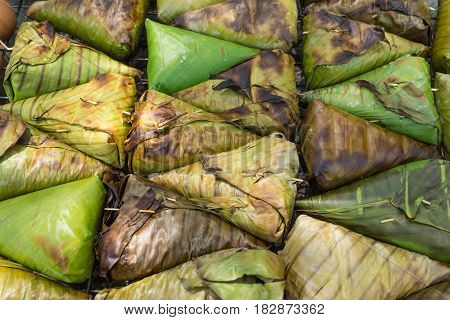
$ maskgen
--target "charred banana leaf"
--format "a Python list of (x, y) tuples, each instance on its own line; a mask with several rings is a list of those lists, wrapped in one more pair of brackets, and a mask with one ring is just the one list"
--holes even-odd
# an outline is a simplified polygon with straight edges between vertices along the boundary
[(145, 179), (131, 175), (125, 181), (122, 190), (120, 211), (114, 222), (102, 236), (97, 247), (97, 254), (100, 265), (101, 276), (108, 276), (114, 280), (135, 280), (167, 270), (182, 264), (194, 258), (222, 250), (234, 248), (242, 248), (259, 249), (267, 247), (265, 243), (250, 235), (240, 230), (204, 209), (172, 192), (162, 189)]
[(127, 140), (126, 149), (130, 153), (129, 160), (129, 167), (134, 173), (145, 176), (151, 173), (161, 172), (181, 167), (199, 161), (202, 154), (214, 154), (234, 149), (244, 145), (259, 138), (259, 137), (241, 129), (225, 119), (192, 106), (186, 103), (156, 91), (150, 90), (142, 96), (140, 102), (136, 104), (136, 110), (132, 118), (132, 126)]
[(408, 300), (450, 300), (450, 281), (446, 281), (421, 290), (407, 297)]
[(284, 293), (284, 264), (282, 258), (267, 250), (229, 249), (200, 257), (170, 270), (162, 272), (122, 288), (102, 290), (94, 299), (98, 300), (209, 300), (213, 299), (232, 300), (282, 300)]
[(149, 88), (154, 89), (167, 94), (171, 94), (193, 86), (210, 79), (210, 76), (224, 71), (256, 55), (259, 50), (182, 29), (160, 24), (147, 19), (146, 23), (149, 57), (147, 70), (148, 74)]
[(303, 212), (318, 218), (341, 225), (351, 230), (379, 240), (416, 252), (426, 255), (433, 259), (450, 263), (450, 162), (443, 160), (425, 160), (400, 166), (366, 179), (325, 194), (297, 201), (297, 208)]
[(431, 89), (430, 70), (428, 63), (422, 58), (418, 57), (405, 56), (384, 66), (340, 84), (308, 92), (304, 96), (304, 101), (309, 103), (315, 100), (319, 100), (326, 104), (330, 104), (344, 111), (377, 124), (390, 130), (406, 135), (423, 142), (438, 146), (441, 142), (441, 125)]
[(91, 299), (91, 296), (82, 292), (76, 291), (68, 287), (62, 285), (23, 267), (23, 266), (0, 258), (0, 300), (84, 300)]
[(381, 27), (370, 25), (330, 13), (324, 10), (306, 15), (303, 25), (303, 65), (308, 88), (315, 89), (335, 84), (352, 78), (384, 65), (401, 57), (408, 54), (423, 56), (428, 54), (429, 48), (421, 44), (412, 42), (384, 31)]
[(436, 27), (435, 38), (433, 43), (432, 56), (432, 60), (434, 71), (449, 74), (450, 72), (450, 1), (446, 0), (439, 0), (439, 6), (437, 23)]
[(36, 22), (25, 22), (20, 26), (6, 71), (4, 87), (11, 102), (17, 101), (72, 87), (89, 82), (98, 74), (109, 73), (115, 73), (138, 78), (142, 75), (141, 71), (127, 66), (115, 61), (102, 53), (84, 45), (73, 41), (66, 37), (54, 31), (53, 26), (47, 22), (40, 23)]
[(299, 169), (299, 161), (295, 144), (272, 136), (259, 139), (235, 150), (214, 155), (205, 155), (201, 157), (201, 162), (150, 177), (154, 182), (171, 190), (177, 192), (196, 203), (201, 205), (240, 228), (249, 232), (267, 241), (275, 243), (280, 243), (291, 218), (297, 189), (294, 181)]
[(367, 121), (315, 100), (309, 105), (307, 114), (302, 127), (302, 142), (301, 153), (305, 161), (308, 172), (322, 190), (329, 190), (348, 183), (400, 165), (405, 163), (433, 158), (438, 159), (440, 155), (436, 148), (405, 136), (385, 129)]
[(94, 261), (93, 247), (100, 220), (105, 193), (101, 180), (97, 176), (86, 179), (46, 189), (0, 202), (0, 254), (25, 266), (57, 280), (68, 283), (80, 283), (85, 281), (90, 277)]
[(129, 128), (128, 122), (134, 107), (136, 88), (133, 78), (115, 74), (98, 75), (88, 83), (72, 88), (63, 90), (33, 98), (31, 98), (2, 106), (3, 110), (19, 116), (30, 125), (52, 138), (65, 143), (83, 152), (92, 157), (115, 167), (120, 168), (125, 165), (125, 157), (124, 144)]
[(403, 298), (428, 286), (438, 282), (450, 275), (450, 266), (430, 259), (425, 256), (386, 244), (363, 236), (336, 225), (324, 222), (302, 215), (297, 220), (294, 227), (289, 236), (284, 249), (280, 254), (284, 259), (287, 266), (286, 273), (286, 298), (296, 300), (386, 300)]
[(49, 0), (47, 1), (37, 1), (32, 4), (27, 13), (29, 18), (40, 21), (49, 21), (54, 25), (56, 29), (70, 34), (78, 38), (97, 49), (117, 59), (124, 59), (130, 55), (137, 47), (146, 16), (149, 0), (114, 0)]
[(446, 74), (436, 73), (435, 76), (435, 88), (438, 90), (435, 94), (436, 105), (440, 115), (441, 119), (443, 134), (443, 139), (444, 151), (446, 159), (450, 160), (450, 75)]
[(428, 4), (426, 0), (415, 0), (411, 1), (397, 0), (326, 0), (322, 1), (316, 1), (305, 9), (305, 14), (325, 10), (337, 15), (342, 15), (354, 20), (360, 21), (369, 24), (380, 26), (390, 33), (395, 34), (409, 40), (422, 43), (426, 45), (430, 45), (432, 23), (431, 16)]
[(214, 77), (215, 79), (207, 81), (195, 86), (176, 93), (174, 96), (208, 112), (214, 113), (231, 121), (239, 126), (259, 135), (265, 136), (277, 132), (284, 134), (286, 138), (293, 140), (300, 122), (297, 97), (294, 64), (294, 58), (280, 51), (263, 51), (255, 57)]

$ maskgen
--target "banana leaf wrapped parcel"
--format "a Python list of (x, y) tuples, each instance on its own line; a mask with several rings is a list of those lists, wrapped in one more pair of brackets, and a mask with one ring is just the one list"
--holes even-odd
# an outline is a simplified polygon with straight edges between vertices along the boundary
[(91, 81), (97, 74), (112, 73), (121, 74), (135, 78), (140, 78), (142, 72), (113, 60), (109, 57), (98, 51), (82, 44), (76, 42), (54, 31), (53, 26), (48, 22), (25, 22), (19, 28), (12, 53), (5, 73), (4, 86), (11, 103), (17, 101), (76, 86)]
[(443, 73), (450, 74), (450, 1), (446, 0), (439, 0), (439, 4), (437, 21), (435, 34), (435, 38), (433, 43), (432, 52), (432, 62), (434, 69), (434, 71)]
[(267, 250), (228, 249), (200, 257), (175, 268), (165, 271), (144, 279), (122, 288), (112, 289), (105, 289), (96, 295), (95, 300), (210, 300), (214, 299), (229, 300), (282, 300), (284, 293), (284, 264), (282, 259), (274, 253)]
[(134, 173), (145, 176), (151, 173), (161, 172), (181, 167), (199, 161), (202, 153), (213, 154), (235, 149), (259, 138), (255, 135), (243, 130), (227, 120), (217, 115), (212, 114), (192, 106), (186, 103), (156, 91), (151, 90), (145, 92), (135, 107), (135, 112), (132, 117), (132, 125), (126, 141), (126, 150), (129, 154), (129, 167)]
[(20, 265), (0, 258), (0, 300), (86, 300), (91, 299), (90, 295), (69, 288), (27, 269)]
[(436, 105), (440, 115), (441, 119), (443, 134), (443, 139), (444, 153), (447, 160), (450, 160), (450, 74), (435, 73), (435, 82), (434, 86), (437, 91), (435, 94)]
[(143, 178), (131, 175), (127, 177), (122, 187), (121, 194), (120, 209), (114, 222), (102, 235), (97, 246), (97, 256), (100, 263), (101, 276), (108, 276), (114, 281), (129, 280), (135, 280), (176, 267), (194, 258), (226, 249), (238, 248), (261, 249), (267, 247), (265, 243), (237, 228), (202, 208), (172, 192), (163, 189)]
[(344, 111), (377, 124), (385, 128), (408, 136), (425, 143), (439, 146), (442, 138), (440, 119), (434, 101), (430, 76), (430, 68), (425, 59), (419, 57), (405, 56), (384, 66), (342, 83), (332, 86), (311, 91), (304, 93), (304, 103), (310, 103), (314, 100), (319, 100), (326, 104), (330, 104)]
[(450, 300), (450, 279), (449, 281), (445, 281), (429, 287), (421, 290), (407, 297), (406, 299), (411, 300)]
[(207, 80), (213, 75), (220, 73), (256, 55), (259, 50), (186, 30), (157, 23), (147, 19), (146, 24), (148, 48), (148, 64), (147, 68), (149, 88), (168, 94), (174, 93), (198, 84)]
[(283, 257), (286, 264), (286, 298), (294, 300), (379, 300), (400, 299), (431, 285), (446, 279), (450, 276), (450, 265), (432, 260), (425, 256), (374, 240), (348, 230), (342, 227), (301, 215), (297, 220), (287, 240), (285, 248), (279, 254)]
[(294, 58), (278, 50), (276, 51), (263, 51), (256, 56), (243, 63), (217, 75), (212, 79), (174, 94), (175, 97), (205, 111), (220, 115), (243, 128), (259, 135), (264, 136), (277, 132), (284, 134), (286, 138), (293, 140), (300, 122), (296, 89)]
[(26, 123), (34, 127), (51, 138), (65, 143), (74, 148), (83, 152), (89, 156), (102, 161), (117, 168), (123, 167), (125, 163), (125, 153), (124, 146), (129, 127), (128, 121), (134, 108), (134, 101), (136, 93), (136, 86), (133, 78), (116, 74), (103, 74), (97, 76), (88, 83), (72, 88), (63, 90), (24, 100), (2, 106), (2, 110), (21, 117)]
[(390, 33), (395, 34), (409, 40), (429, 45), (431, 40), (431, 31), (432, 25), (431, 16), (427, 0), (400, 1), (398, 0), (324, 0), (317, 1), (305, 8), (305, 14), (325, 10), (337, 15), (342, 15), (354, 20), (360, 21), (369, 24), (380, 26)]
[(248, 46), (267, 50), (280, 49), (290, 51), (297, 41), (297, 23), (298, 15), (297, 4), (295, 0), (226, 0), (218, 1), (214, 0), (204, 1), (194, 1), (174, 0), (158, 0), (158, 16), (163, 22), (170, 23), (182, 28), (221, 39), (238, 43)]
[(27, 129), (26, 125), (19, 117), (11, 115), (6, 112), (0, 110), (0, 157), (2, 157), (7, 150), (11, 147), (16, 144), (16, 142), (20, 139)]
[(386, 32), (380, 27), (348, 19), (342, 16), (335, 15), (324, 10), (308, 14), (304, 19), (303, 24), (303, 66), (308, 88), (313, 89), (324, 87), (342, 82), (382, 66), (405, 55), (427, 56), (429, 48), (421, 44), (410, 41)]
[(450, 263), (450, 162), (443, 160), (424, 160), (403, 165), (390, 170), (321, 195), (297, 201), (297, 208), (303, 212), (316, 218), (335, 223), (372, 238), (428, 256), (433, 259)]
[(78, 38), (97, 49), (117, 59), (125, 59), (134, 52), (137, 47), (146, 16), (149, 0), (117, 0), (113, 1), (107, 0), (47, 0), (45, 1), (37, 1), (32, 4), (28, 10), (27, 15), (30, 18), (39, 21), (48, 21), (52, 23), (56, 29), (72, 35)]
[(297, 189), (295, 179), (299, 170), (299, 160), (295, 144), (273, 136), (268, 136), (255, 141), (235, 150), (214, 155), (203, 155), (200, 162), (160, 174), (156, 174), (149, 176), (152, 181), (162, 186), (180, 194), (192, 201), (201, 205), (240, 228), (260, 238), (273, 243), (280, 243), (292, 216)]
[(39, 272), (56, 280), (68, 283), (80, 283), (86, 281), (90, 277), (94, 262), (94, 242), (100, 222), (105, 193), (101, 180), (97, 176), (46, 189), (0, 202), (0, 255), (17, 262), (30, 269)]
[(316, 99), (309, 106), (302, 128), (301, 150), (310, 178), (315, 181), (321, 190), (329, 190), (348, 183), (394, 167), (405, 163), (434, 158), (441, 158), (440, 154), (435, 147), (422, 143), (403, 135), (385, 129), (360, 118), (344, 112), (330, 105), (326, 105)]

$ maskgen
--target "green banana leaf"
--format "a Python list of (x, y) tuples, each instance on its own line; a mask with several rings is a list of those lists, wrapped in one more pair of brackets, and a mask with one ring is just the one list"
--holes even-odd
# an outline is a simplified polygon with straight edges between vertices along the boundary
[(19, 116), (26, 122), (49, 136), (85, 153), (90, 156), (118, 168), (124, 167), (125, 161), (124, 143), (129, 129), (128, 121), (135, 104), (136, 87), (133, 78), (115, 74), (98, 75), (88, 83), (72, 88), (20, 101), (2, 106), (3, 110)]
[(407, 297), (408, 300), (450, 300), (450, 280), (449, 280), (429, 287), (421, 290)]
[(435, 75), (435, 85), (434, 85), (437, 90), (435, 94), (436, 105), (440, 115), (441, 119), (443, 134), (443, 139), (444, 151), (446, 159), (450, 161), (450, 75), (437, 73)]
[(0, 202), (0, 255), (57, 280), (69, 283), (80, 283), (85, 281), (90, 277), (94, 261), (93, 247), (100, 220), (103, 203), (105, 199), (105, 192), (101, 180), (96, 176), (90, 178), (50, 188)]
[(122, 288), (102, 290), (94, 299), (99, 300), (208, 300), (212, 299), (231, 300), (282, 300), (284, 293), (284, 264), (281, 258), (267, 250), (229, 249), (200, 257), (175, 268), (152, 276)]
[(337, 15), (345, 16), (350, 19), (360, 21), (365, 23), (379, 26), (389, 33), (395, 34), (411, 41), (419, 42), (429, 46), (431, 39), (431, 33), (432, 23), (431, 16), (427, 0), (416, 0), (412, 1), (394, 0), (325, 0), (321, 1), (317, 1), (305, 8), (304, 13), (308, 14), (312, 12), (317, 12), (321, 10), (325, 10)]
[(296, 43), (298, 38), (297, 29), (298, 10), (296, 1), (290, 0), (226, 0), (219, 3), (207, 4), (193, 11), (189, 10), (191, 3), (180, 0), (171, 0), (170, 5), (177, 7), (182, 7), (176, 10), (182, 12), (172, 21), (176, 26), (196, 32), (221, 39), (238, 43), (243, 45), (267, 50), (280, 49), (287, 51), (291, 50)]
[(450, 263), (450, 199), (449, 195), (450, 187), (450, 162), (443, 160), (425, 160), (400, 166), (366, 179), (325, 194), (297, 201), (297, 208), (303, 212), (318, 218), (341, 225), (351, 230), (388, 243), (429, 256), (433, 259)]
[(220, 3), (226, 0), (157, 0), (157, 6), (158, 16), (159, 20), (165, 23), (170, 23), (179, 15), (186, 12), (192, 11), (206, 7), (215, 4)]
[(429, 48), (419, 43), (415, 43), (384, 31), (381, 27), (370, 25), (330, 13), (324, 10), (308, 14), (303, 21), (303, 66), (308, 88), (313, 89), (324, 87), (342, 82), (382, 66), (403, 56), (410, 54), (420, 56), (428, 55)]
[(134, 173), (145, 176), (151, 173), (161, 172), (181, 167), (199, 161), (202, 154), (213, 154), (234, 149), (260, 138), (241, 129), (225, 119), (192, 106), (186, 103), (156, 91), (151, 90), (144, 93), (140, 100), (136, 105), (136, 110), (132, 118), (132, 126), (127, 139), (126, 151), (130, 152), (129, 161), (129, 167)]
[(47, 22), (40, 23), (36, 22), (25, 22), (20, 26), (5, 74), (4, 84), (5, 90), (11, 102), (17, 101), (76, 86), (91, 81), (97, 74), (110, 73), (115, 73), (138, 78), (142, 77), (142, 72), (113, 60), (99, 51), (73, 41), (66, 37), (54, 31), (53, 26)]
[(226, 70), (252, 57), (257, 54), (259, 50), (185, 30), (160, 24), (147, 19), (146, 23), (149, 60), (147, 69), (148, 73), (149, 88), (154, 89), (167, 94), (171, 94), (200, 83), (209, 79), (211, 75), (217, 74)]
[(295, 181), (299, 168), (299, 161), (295, 144), (282, 139), (270, 136), (255, 141), (235, 150), (214, 155), (203, 155), (200, 162), (164, 173), (151, 175), (149, 179), (157, 184), (176, 192), (204, 207), (240, 228), (267, 241), (274, 243), (280, 243), (292, 216), (297, 188)]
[(450, 276), (450, 265), (432, 260), (425, 256), (386, 244), (366, 237), (339, 226), (301, 215), (297, 220), (287, 240), (285, 248), (279, 254), (284, 260), (287, 267), (286, 272), (286, 298), (296, 300), (383, 300), (400, 299), (442, 280)]
[(422, 143), (403, 135), (390, 131), (340, 110), (331, 105), (326, 105), (316, 99), (310, 104), (302, 127), (301, 138), (302, 143), (301, 150), (309, 175), (317, 184), (321, 190), (329, 190), (348, 183), (409, 162), (434, 158), (438, 160), (441, 156), (435, 147)]
[(0, 159), (9, 148), (16, 144), (16, 143), (25, 132), (26, 130), (26, 125), (19, 117), (11, 115), (6, 112), (0, 110)]
[(307, 92), (304, 96), (304, 102), (309, 103), (316, 99), (328, 104), (333, 105), (341, 110), (375, 123), (385, 128), (408, 136), (420, 141), (437, 146), (441, 144), (441, 125), (431, 89), (430, 70), (428, 63), (422, 58), (418, 57), (405, 56), (384, 66), (340, 84)]
[(47, 1), (37, 1), (32, 4), (28, 10), (27, 15), (30, 18), (39, 21), (49, 21), (59, 30), (70, 34), (78, 38), (97, 49), (117, 59), (126, 59), (137, 48), (146, 15), (149, 2), (148, 0), (78, 0), (74, 2), (73, 0), (49, 0)]
[(0, 300), (84, 300), (91, 299), (91, 296), (82, 292), (76, 291), (70, 288), (48, 279), (47, 278), (27, 269), (20, 265), (0, 258)]
[(175, 193), (161, 188), (145, 179), (132, 175), (127, 177), (122, 185), (120, 207), (118, 214), (114, 221), (102, 235), (97, 246), (97, 256), (100, 263), (100, 275), (104, 277), (108, 276), (113, 280), (135, 280), (167, 270), (182, 264), (194, 258), (226, 249), (237, 248), (261, 249), (268, 247), (265, 243), (239, 229)]
[(435, 34), (435, 38), (433, 43), (432, 54), (432, 62), (434, 69), (434, 71), (449, 74), (450, 72), (450, 2), (447, 0), (439, 0), (439, 6), (438, 15)]
[(256, 134), (264, 136), (277, 132), (284, 134), (287, 139), (294, 140), (300, 122), (296, 88), (294, 61), (293, 57), (278, 51), (263, 51), (253, 58), (216, 76), (212, 79), (174, 94), (173, 96), (205, 111), (217, 114)]

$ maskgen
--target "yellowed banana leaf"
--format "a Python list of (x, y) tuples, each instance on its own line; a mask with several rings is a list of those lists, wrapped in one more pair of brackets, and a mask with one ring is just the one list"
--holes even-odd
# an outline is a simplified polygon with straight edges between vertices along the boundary
[(321, 190), (330, 190), (348, 183), (392, 168), (405, 163), (434, 158), (438, 159), (442, 156), (435, 147), (425, 144), (403, 135), (390, 131), (379, 126), (340, 110), (331, 105), (324, 104), (318, 100), (314, 100), (309, 106), (302, 128), (301, 150), (310, 178), (315, 181)]
[(284, 259), (287, 266), (286, 273), (286, 299), (323, 300), (373, 300), (400, 299), (445, 279), (450, 276), (450, 265), (432, 260), (425, 256), (383, 243), (363, 236), (336, 225), (324, 222), (302, 215), (297, 220), (289, 236), (284, 250), (279, 253)]
[(435, 82), (434, 86), (437, 90), (435, 94), (436, 107), (440, 115), (442, 127), (443, 135), (443, 139), (444, 151), (446, 159), (450, 160), (450, 75), (446, 74), (436, 73), (435, 76)]
[(239, 229), (175, 193), (161, 188), (143, 178), (132, 175), (127, 177), (122, 186), (120, 210), (114, 222), (101, 237), (97, 246), (97, 256), (100, 263), (101, 276), (107, 276), (114, 280), (135, 280), (167, 270), (182, 264), (194, 258), (226, 249), (237, 248), (261, 249), (268, 247), (264, 242)]
[(208, 209), (239, 227), (269, 242), (277, 243), (281, 241), (292, 215), (297, 188), (294, 180), (299, 170), (299, 161), (295, 144), (282, 139), (271, 136), (255, 141), (235, 150), (214, 155), (205, 155), (201, 157), (201, 161), (194, 164), (160, 174), (156, 174), (149, 177), (154, 182), (176, 192)]
[(5, 74), (4, 86), (9, 99), (13, 102), (76, 86), (92, 80), (97, 74), (110, 73), (115, 73), (138, 78), (142, 75), (142, 72), (113, 60), (102, 53), (82, 44), (76, 42), (56, 32), (50, 22), (25, 22), (20, 26)]
[(88, 83), (72, 88), (20, 101), (2, 106), (2, 110), (7, 111), (22, 118), (27, 123), (52, 138), (65, 143), (96, 159), (118, 168), (124, 167), (125, 161), (125, 155), (124, 145), (129, 126), (128, 121), (133, 110), (136, 91), (135, 83), (133, 78), (115, 74), (102, 74), (97, 76)]
[(284, 134), (286, 138), (293, 140), (295, 136), (300, 123), (295, 78), (294, 59), (289, 55), (277, 50), (278, 51), (263, 51), (253, 58), (216, 76), (212, 79), (174, 94), (174, 97), (187, 102), (196, 107), (223, 117), (250, 131), (263, 136), (278, 132)]
[(8, 113), (0, 110), (0, 159), (4, 154), (5, 152), (19, 140), (26, 130), (26, 125), (19, 117), (11, 115)]
[(449, 280), (429, 287), (421, 290), (407, 297), (408, 300), (450, 300), (450, 280)]
[(432, 62), (434, 69), (434, 71), (449, 74), (450, 72), (450, 1), (446, 0), (439, 0), (438, 16), (436, 26), (435, 38), (433, 43), (432, 54)]
[(310, 13), (303, 19), (303, 66), (308, 88), (312, 89), (324, 87), (347, 80), (377, 68), (408, 54), (420, 56), (428, 55), (429, 48), (421, 44), (410, 41), (386, 32), (380, 27), (366, 24), (362, 22), (352, 20), (336, 15), (324, 10), (318, 12)]
[(132, 126), (127, 138), (126, 151), (130, 153), (129, 160), (129, 167), (134, 173), (144, 176), (152, 173), (161, 172), (181, 167), (199, 161), (202, 154), (214, 154), (230, 150), (246, 144), (260, 138), (255, 135), (241, 129), (222, 117), (209, 113), (162, 93), (151, 90), (144, 93), (140, 100), (136, 105), (136, 110), (132, 118)]
[(267, 250), (229, 249), (200, 257), (173, 269), (149, 277), (122, 288), (102, 290), (94, 299), (99, 300), (208, 300), (212, 299), (233, 300), (282, 300), (284, 293), (284, 264), (281, 258)]
[(0, 258), (0, 300), (82, 300), (91, 299), (91, 296), (85, 293), (77, 291), (51, 280), (32, 271), (27, 269), (20, 265)]

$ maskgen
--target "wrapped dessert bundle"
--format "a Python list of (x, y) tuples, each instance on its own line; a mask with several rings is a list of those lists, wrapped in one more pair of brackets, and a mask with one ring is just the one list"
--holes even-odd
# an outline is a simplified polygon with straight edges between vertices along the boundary
[(344, 112), (330, 105), (326, 105), (316, 99), (310, 104), (302, 127), (301, 152), (310, 176), (322, 190), (329, 190), (354, 181), (394, 167), (404, 163), (434, 158), (440, 158), (440, 153), (432, 146), (422, 143), (403, 135), (385, 129), (360, 118)]
[(449, 74), (450, 72), (450, 1), (446, 0), (439, 0), (439, 6), (438, 17), (436, 26), (435, 37), (432, 49), (432, 60), (434, 71)]
[(149, 0), (79, 0), (75, 1), (69, 0), (47, 0), (45, 1), (36, 1), (30, 7), (27, 13), (29, 18), (39, 21), (48, 21), (52, 23), (56, 29), (70, 34), (76, 37), (97, 49), (117, 59), (125, 59), (137, 48), (143, 26), (146, 16)]
[(48, 22), (25, 22), (20, 26), (5, 74), (4, 85), (6, 92), (11, 102), (17, 101), (76, 86), (91, 81), (97, 74), (112, 73), (123, 74), (137, 79), (142, 75), (141, 71), (127, 66), (113, 60), (102, 53), (82, 44), (76, 42), (54, 31), (53, 26)]
[(435, 97), (436, 105), (440, 115), (441, 119), (443, 135), (443, 140), (444, 152), (446, 159), (450, 160), (450, 74), (435, 73), (435, 82), (434, 86), (436, 90)]
[(304, 102), (309, 103), (315, 100), (319, 100), (326, 104), (330, 104), (344, 111), (372, 122), (385, 128), (408, 136), (420, 141), (437, 146), (441, 144), (442, 136), (440, 120), (434, 101), (428, 63), (421, 57), (405, 56), (384, 66), (342, 83), (332, 86), (311, 91), (304, 93)]
[(336, 15), (324, 10), (320, 10), (307, 15), (304, 19), (303, 24), (303, 67), (309, 89), (314, 89), (324, 87), (342, 82), (377, 68), (408, 54), (420, 56), (427, 56), (429, 48), (421, 44), (410, 41), (386, 32), (380, 27), (349, 19)]
[(450, 277), (450, 265), (432, 260), (425, 256), (389, 245), (363, 236), (336, 225), (318, 220), (302, 215), (297, 220), (287, 240), (284, 250), (279, 253), (284, 259), (287, 266), (286, 271), (286, 298), (297, 300), (358, 300), (401, 299), (428, 286)]
[(46, 189), (0, 202), (0, 254), (29, 268), (57, 280), (69, 283), (81, 283), (90, 278), (94, 261), (94, 254), (93, 249), (105, 197), (105, 192), (101, 181), (97, 176), (86, 179)]
[(170, 270), (159, 273), (122, 288), (101, 290), (94, 299), (101, 300), (202, 300), (218, 299), (227, 300), (282, 300), (284, 293), (284, 264), (282, 259), (277, 255), (267, 250), (228, 249), (200, 257)]
[(52, 138), (65, 143), (74, 148), (83, 152), (89, 156), (102, 161), (119, 169), (125, 165), (125, 153), (124, 146), (129, 127), (128, 122), (134, 107), (136, 88), (133, 78), (115, 74), (103, 74), (97, 76), (88, 83), (75, 87), (16, 102), (2, 106), (2, 110), (21, 117), (27, 123)]
[(164, 173), (152, 175), (149, 178), (156, 183), (180, 194), (196, 203), (201, 205), (240, 228), (269, 242), (280, 243), (292, 216), (297, 189), (295, 179), (299, 170), (299, 160), (296, 149), (295, 144), (282, 139), (271, 136), (259, 139), (235, 150), (214, 155), (203, 155), (200, 162)]
[(113, 280), (133, 280), (138, 279), (173, 268), (200, 256), (222, 250), (233, 248), (240, 248), (261, 249), (267, 247), (265, 243), (250, 235), (240, 230), (206, 210), (172, 192), (161, 188), (143, 178), (131, 175), (127, 177), (122, 186), (120, 208), (114, 222), (102, 235), (97, 246), (97, 255), (100, 262), (101, 276), (108, 276)]
[(303, 212), (314, 217), (338, 224), (369, 237), (428, 256), (433, 259), (450, 263), (450, 221), (449, 217), (450, 207), (449, 188), (450, 162), (443, 160), (424, 160), (400, 166), (366, 179), (327, 193), (297, 201), (297, 208)]
[(158, 18), (165, 23), (172, 23), (179, 27), (203, 34), (248, 46), (267, 50), (278, 49), (289, 51), (296, 44), (298, 36), (297, 29), (298, 10), (296, 0), (204, 0), (196, 1), (174, 0), (158, 0)]
[(130, 152), (129, 161), (129, 167), (134, 173), (144, 176), (152, 173), (161, 172), (181, 167), (199, 161), (202, 154), (214, 154), (235, 149), (259, 138), (259, 137), (239, 128), (227, 120), (217, 115), (201, 110), (186, 103), (156, 91), (151, 90), (145, 92), (135, 107), (136, 110), (132, 117), (132, 125), (126, 141), (126, 151)]

